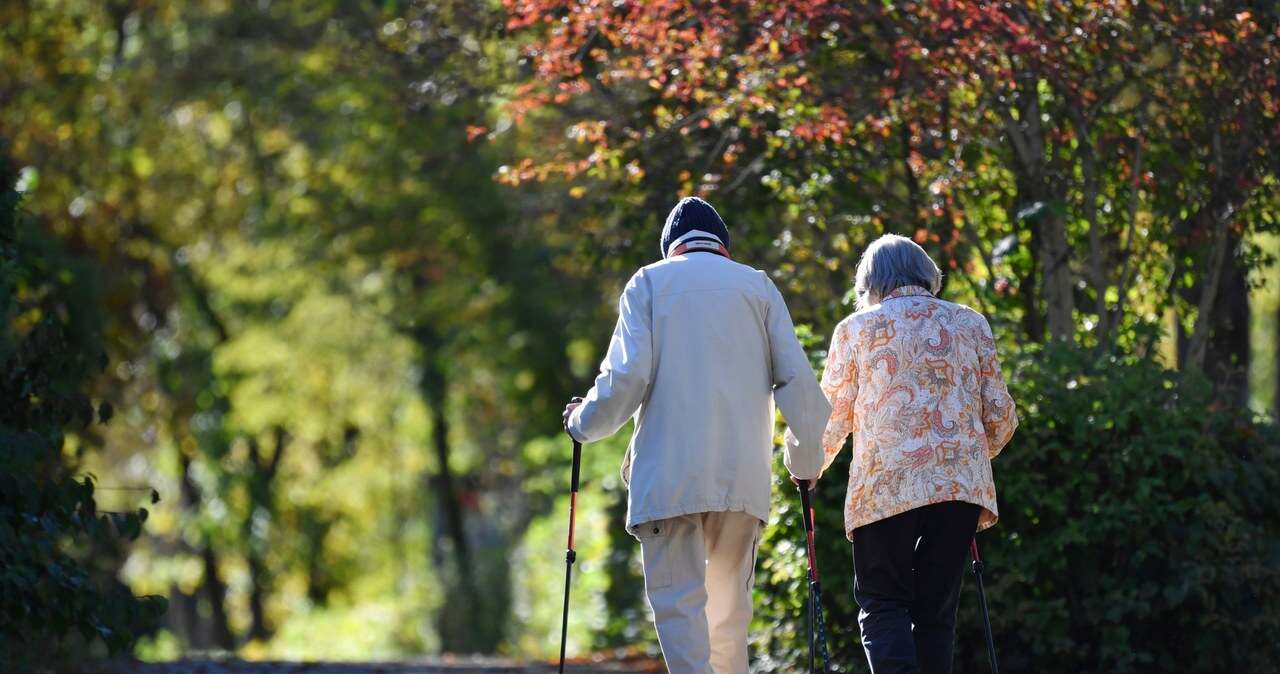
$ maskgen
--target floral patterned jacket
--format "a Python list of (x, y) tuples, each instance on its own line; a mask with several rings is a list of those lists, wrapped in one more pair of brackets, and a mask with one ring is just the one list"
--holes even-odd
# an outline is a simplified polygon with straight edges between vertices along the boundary
[(823, 438), (825, 457), (823, 472), (830, 466), (849, 435), (853, 434), (853, 455), (845, 507), (845, 527), (851, 541), (853, 529), (924, 505), (955, 500), (982, 505), (978, 531), (996, 524), (998, 513), (991, 461), (1012, 437), (1018, 423), (1013, 401), (1002, 378), (991, 329), (983, 315), (969, 308), (937, 299), (922, 287), (904, 286), (890, 293), (881, 303), (848, 316), (835, 328), (821, 385), (834, 408)]

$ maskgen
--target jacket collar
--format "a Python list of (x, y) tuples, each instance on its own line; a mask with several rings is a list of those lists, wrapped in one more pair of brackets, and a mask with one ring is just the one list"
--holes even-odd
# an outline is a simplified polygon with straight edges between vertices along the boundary
[(672, 241), (666, 251), (665, 257), (672, 257), (689, 251), (702, 250), (713, 252), (729, 257), (728, 252), (723, 240), (719, 236), (703, 230), (693, 229)]
[(900, 297), (915, 296), (934, 296), (930, 291), (922, 287), (914, 285), (906, 285), (898, 288), (885, 295), (882, 301)]
[(720, 243), (702, 240), (695, 240), (681, 243), (673, 247), (668, 256), (669, 258), (694, 252), (705, 252), (717, 254), (727, 258), (732, 259), (731, 255), (725, 247)]

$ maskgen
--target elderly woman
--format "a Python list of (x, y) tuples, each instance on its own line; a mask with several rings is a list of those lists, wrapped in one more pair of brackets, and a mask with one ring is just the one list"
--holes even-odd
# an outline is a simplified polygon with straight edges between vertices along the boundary
[(853, 544), (855, 591), (864, 646), (873, 674), (920, 672), (927, 674), (951, 672), (958, 597), (966, 549), (975, 532), (995, 525), (998, 516), (991, 464), (1018, 426), (1014, 405), (1001, 376), (991, 329), (983, 316), (970, 308), (937, 299), (942, 274), (921, 246), (902, 236), (886, 235), (872, 243), (861, 258), (856, 275), (857, 310), (835, 328), (821, 385), (834, 408), (823, 438), (826, 471), (851, 433), (853, 457), (845, 506), (846, 533)]

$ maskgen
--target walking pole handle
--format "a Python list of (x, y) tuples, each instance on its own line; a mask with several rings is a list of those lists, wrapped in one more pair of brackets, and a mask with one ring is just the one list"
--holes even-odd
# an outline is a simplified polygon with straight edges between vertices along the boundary
[(574, 438), (573, 443), (573, 453), (571, 483), (570, 519), (566, 555), (567, 563), (572, 564), (576, 558), (576, 552), (574, 547), (576, 518), (576, 503), (580, 481), (581, 443)]
[(811, 581), (818, 581), (818, 575), (814, 537), (813, 510), (809, 490), (811, 480), (799, 480), (798, 485), (801, 496), (802, 508), (802, 520), (806, 535), (807, 554)]
[(810, 500), (809, 488), (810, 480), (798, 480), (798, 487), (801, 495), (802, 507), (802, 519), (804, 528), (806, 532), (811, 532), (813, 527), (812, 516), (812, 508)]
[(579, 482), (582, 444), (574, 438), (573, 443), (572, 474), (571, 483), (571, 491), (575, 492), (579, 491)]

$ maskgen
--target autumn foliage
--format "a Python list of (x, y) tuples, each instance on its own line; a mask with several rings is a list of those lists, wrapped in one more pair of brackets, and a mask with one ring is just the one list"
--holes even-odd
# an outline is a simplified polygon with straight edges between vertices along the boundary
[[(1159, 671), (1182, 663), (1196, 671), (1213, 671), (1213, 662), (1188, 655), (1233, 630), (1246, 646), (1234, 661), (1245, 669), (1268, 658), (1266, 633), (1277, 617), (1238, 596), (1237, 573), (1197, 555), (1190, 561), (1151, 557), (1196, 538), (1211, 557), (1236, 549), (1260, 597), (1278, 587), (1263, 539), (1277, 525), (1256, 507), (1262, 492), (1236, 496), (1217, 478), (1256, 472), (1245, 464), (1276, 451), (1229, 408), (1245, 406), (1241, 373), (1249, 361), (1248, 271), (1262, 258), (1255, 236), (1276, 232), (1280, 135), (1280, 9), (1266, 2), (970, 2), (946, 0), (895, 2), (645, 2), (508, 0), (508, 29), (523, 46), (526, 74), (506, 108), (519, 127), (541, 131), (523, 158), (499, 173), (512, 186), (537, 181), (583, 202), (583, 237), (643, 236), (675, 194), (699, 193), (715, 201), (749, 240), (744, 257), (773, 272), (796, 307), (823, 332), (845, 312), (852, 263), (863, 244), (887, 230), (912, 235), (940, 260), (948, 277), (944, 294), (994, 315), (998, 333), (1020, 360), (1014, 384), (1029, 406), (1022, 440), (1011, 445), (1006, 482), (1014, 510), (992, 551), (1017, 566), (994, 583), (1004, 603), (1008, 665), (1020, 671)], [(800, 610), (786, 560), (769, 563), (762, 611), (771, 622), (760, 643), (765, 666), (787, 671), (803, 642), (786, 621)], [(1170, 388), (1179, 377), (1155, 359), (1165, 333), (1178, 369), (1206, 371), (1216, 380), (1216, 414), (1201, 418), (1205, 392)], [(1148, 490), (1147, 478), (1170, 481), (1168, 500), (1118, 504), (1092, 524), (1075, 524), (1119, 491)], [(1242, 524), (1229, 535), (1203, 527), (1185, 531), (1172, 514), (1212, 500), (1214, 514)], [(844, 630), (834, 637), (844, 661), (857, 661), (856, 608), (831, 580)], [(1139, 513), (1146, 539), (1138, 546), (1114, 538), (1120, 521)], [(1059, 388), (1065, 379), (1094, 372), (1089, 395)], [(1094, 408), (1105, 397), (1124, 405), (1115, 423)], [(778, 528), (768, 552), (785, 553), (791, 526)], [(1144, 422), (1177, 414), (1179, 435)], [(848, 560), (843, 540), (830, 540), (831, 564)], [(1160, 631), (1197, 637), (1157, 643)], [(960, 658), (975, 667), (983, 654), (975, 647)], [(966, 616), (967, 638), (979, 644), (972, 616)], [(1079, 460), (1090, 465), (1080, 474), (1063, 467)], [(831, 485), (828, 502), (839, 503), (841, 485)], [(1239, 437), (1249, 438), (1247, 453), (1232, 448)], [(1077, 567), (1098, 577), (1072, 581)], [(1104, 488), (1090, 477), (1112, 471)], [(1202, 462), (1218, 471), (1200, 480)], [(1130, 452), (1146, 455), (1138, 469)]]
[[(65, 0), (0, 4), (0, 135), (12, 168), (0, 182), (0, 217), (22, 199), (21, 226), (0, 238), (0, 285), (12, 285), (10, 396), (0, 399), (2, 465), (51, 524), (12, 510), (4, 625), (74, 657), (134, 643), (145, 660), (219, 651), (252, 658), (364, 659), (469, 651), (543, 657), (558, 645), (569, 451), (558, 412), (592, 380), (626, 277), (655, 258), (658, 227), (678, 195), (704, 194), (732, 228), (734, 258), (768, 272), (783, 293), (817, 366), (831, 329), (849, 311), (853, 269), (867, 242), (887, 231), (914, 236), (945, 269), (943, 295), (989, 317), (1025, 418), (1000, 464), (1002, 524), (984, 537), (1006, 671), (1214, 671), (1215, 643), (1250, 644), (1232, 663), (1253, 672), (1277, 630), (1275, 435), (1258, 414), (1280, 415), (1275, 257), (1280, 251), (1280, 8), (1273, 0), (831, 1), (805, 0), (420, 0), (396, 2)], [(622, 434), (586, 453), (569, 651), (656, 648), (617, 468), (627, 440)], [(795, 672), (802, 563), (782, 488), (759, 575), (753, 666)], [(821, 535), (832, 623), (851, 621), (847, 548), (838, 535)], [(857, 633), (847, 624), (832, 640), (842, 664), (857, 662)], [(981, 649), (960, 650), (958, 671), (980, 671)], [(962, 618), (962, 644), (979, 644), (972, 615)], [(1069, 567), (1097, 578), (1068, 592)], [(840, 500), (834, 479), (820, 502)], [(86, 401), (117, 411), (106, 421)]]
[[(744, 201), (744, 185), (760, 185), (773, 200), (816, 226), (791, 228), (792, 236), (812, 235), (816, 255), (836, 265), (848, 236), (863, 237), (881, 229), (905, 230), (937, 249), (949, 269), (990, 277), (996, 303), (1013, 294), (1027, 339), (1073, 338), (1078, 303), (1102, 344), (1114, 340), (1131, 295), (1170, 292), (1168, 285), (1142, 285), (1190, 266), (1207, 279), (1179, 296), (1188, 309), (1213, 304), (1201, 290), (1217, 291), (1224, 250), (1235, 249), (1245, 230), (1275, 227), (1266, 214), (1240, 214), (1263, 195), (1274, 194), (1275, 153), (1268, 150), (1280, 141), (1277, 10), (1266, 3), (1219, 3), (1191, 8), (1173, 2), (983, 3), (942, 0), (895, 3), (774, 2), (572, 2), (509, 0), (507, 29), (523, 40), (529, 75), (516, 89), (508, 111), (518, 123), (540, 118), (567, 129), (498, 176), (510, 184), (553, 178), (567, 180), (575, 198), (595, 187), (634, 185), (641, 191), (695, 192), (733, 203)], [(1007, 256), (993, 255), (991, 242), (1012, 235), (1021, 243)], [(1202, 359), (1207, 332), (1195, 338), (1192, 360)]]

